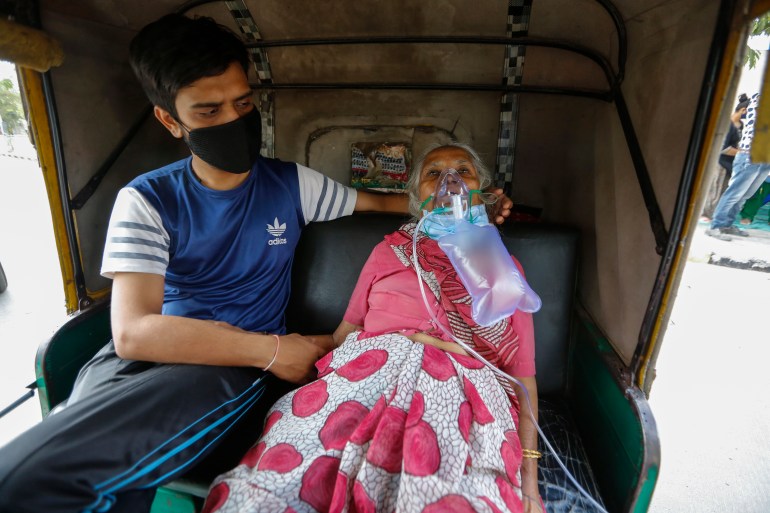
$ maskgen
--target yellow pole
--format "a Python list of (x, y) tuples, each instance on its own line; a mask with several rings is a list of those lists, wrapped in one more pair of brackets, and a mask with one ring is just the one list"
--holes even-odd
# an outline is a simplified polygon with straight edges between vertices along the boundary
[(52, 216), (55, 240), (62, 274), (65, 297), (65, 304), (68, 314), (78, 310), (78, 302), (77, 291), (74, 278), (74, 269), (71, 258), (71, 250), (65, 223), (65, 208), (62, 203), (59, 188), (59, 181), (47, 107), (46, 106), (40, 74), (30, 69), (20, 68), (21, 88), (27, 100), (28, 104), (30, 126), (35, 142), (39, 161), (42, 171)]
[[(766, 66), (764, 71), (763, 84), (761, 90), (761, 97), (757, 119), (755, 120), (754, 137), (750, 156), (753, 162), (770, 162), (770, 79), (770, 66)], [(750, 15), (755, 18), (770, 11), (770, 0), (756, 1), (750, 11)]]

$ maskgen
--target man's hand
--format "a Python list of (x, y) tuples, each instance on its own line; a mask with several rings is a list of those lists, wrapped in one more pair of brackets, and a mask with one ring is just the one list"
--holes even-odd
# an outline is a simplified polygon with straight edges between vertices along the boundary
[[(315, 362), (329, 351), (332, 341), (331, 336), (310, 336), (306, 337), (296, 334), (280, 335), (280, 348), (275, 343), (275, 336), (270, 336), (277, 351), (275, 361), (268, 371), (286, 381), (299, 384), (303, 384), (315, 379)], [(234, 332), (247, 333), (243, 330), (226, 322), (209, 320), (209, 322), (217, 326)]]
[(502, 188), (489, 188), (484, 192), (496, 195), (498, 199), (492, 206), (490, 214), (490, 218), (494, 224), (502, 224), (510, 216), (513, 205), (512, 201), (504, 192)]
[(282, 379), (297, 384), (304, 384), (316, 378), (316, 371), (314, 366), (317, 360), (327, 352), (307, 338), (295, 333), (280, 336), (280, 347), (278, 347), (275, 361), (268, 371)]

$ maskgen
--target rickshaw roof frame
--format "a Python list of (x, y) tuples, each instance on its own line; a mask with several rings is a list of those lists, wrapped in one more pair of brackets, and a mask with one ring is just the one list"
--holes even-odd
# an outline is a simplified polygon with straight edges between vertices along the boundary
[[(593, 0), (597, 3), (605, 10), (611, 19), (616, 29), (618, 38), (618, 75), (621, 82), (625, 74), (625, 67), (627, 60), (627, 33), (624, 21), (620, 12), (614, 4), (609, 0)], [(175, 12), (179, 14), (185, 14), (189, 11), (197, 7), (211, 3), (219, 2), (223, 0), (188, 0), (179, 7)], [(275, 44), (280, 42), (276, 41), (270, 43)], [(503, 38), (509, 40), (516, 38)], [(511, 45), (516, 43), (507, 43)]]
[(600, 66), (611, 88), (619, 85), (622, 79), (620, 73), (616, 74), (607, 59), (593, 49), (564, 40), (526, 36), (502, 37), (476, 36), (372, 36), (374, 37), (322, 38), (292, 39), (268, 41), (250, 41), (245, 43), (246, 48), (270, 48), (304, 46), (335, 45), (408, 44), (467, 44), (513, 46), (530, 46), (559, 49), (575, 53), (588, 58)]

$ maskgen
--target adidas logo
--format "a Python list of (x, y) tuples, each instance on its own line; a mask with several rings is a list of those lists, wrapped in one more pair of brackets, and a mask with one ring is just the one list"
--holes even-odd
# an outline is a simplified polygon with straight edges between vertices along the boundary
[(286, 223), (279, 224), (277, 217), (274, 220), (273, 225), (267, 223), (267, 231), (276, 238), (268, 241), (268, 245), (280, 245), (287, 244), (287, 239), (279, 237), (286, 231)]
[(276, 237), (281, 236), (285, 232), (286, 228), (286, 223), (279, 224), (277, 217), (276, 217), (273, 225), (267, 224), (267, 231), (272, 235)]

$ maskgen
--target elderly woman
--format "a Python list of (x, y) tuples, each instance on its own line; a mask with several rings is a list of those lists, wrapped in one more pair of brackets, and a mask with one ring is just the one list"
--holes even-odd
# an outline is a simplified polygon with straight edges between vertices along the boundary
[[(412, 256), (415, 222), (404, 225), (375, 247), (362, 271), (343, 320), (332, 337), (337, 347), (317, 363), (318, 379), (278, 400), (266, 419), (262, 437), (236, 468), (214, 480), (204, 511), (233, 512), (395, 511), (435, 513), (448, 511), (529, 512), (542, 511), (537, 484), (537, 438), (528, 407), (536, 418), (537, 392), (535, 380), (534, 339), (531, 315), (519, 311), (489, 327), (478, 326), (470, 314), (470, 297), (445, 255), (432, 238), (418, 233), (417, 259), (421, 276), (434, 286), (428, 287), (430, 316), (420, 292)], [(460, 143), (431, 148), (416, 164), (408, 185), (413, 215), (420, 217), (419, 207), (431, 197), (443, 169), (454, 168), (470, 190), (486, 187), (492, 180), (475, 151)], [(432, 317), (453, 330), (453, 335), (482, 354), (489, 362), (516, 378), (528, 390), (529, 404), (520, 390), (500, 381), (483, 363), (470, 356), (432, 321)]]

